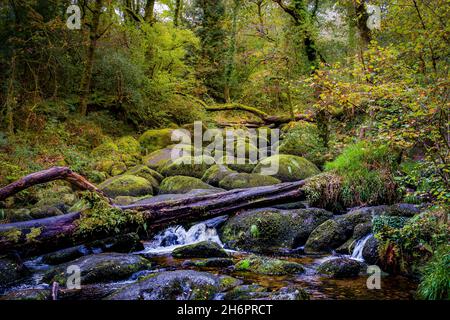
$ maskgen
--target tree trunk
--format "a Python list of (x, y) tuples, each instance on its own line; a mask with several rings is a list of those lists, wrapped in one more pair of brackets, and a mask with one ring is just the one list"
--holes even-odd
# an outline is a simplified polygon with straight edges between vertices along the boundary
[(151, 24), (155, 23), (154, 22), (154, 10), (155, 0), (147, 0), (145, 8), (144, 19), (147, 22)]
[(175, 4), (174, 17), (174, 26), (176, 27), (180, 26), (179, 25), (181, 14), (182, 4), (182, 0), (176, 0)]
[[(304, 181), (299, 181), (268, 186), (243, 189), (238, 189), (220, 193), (193, 197), (188, 195), (180, 199), (146, 204), (139, 204), (116, 207), (122, 210), (130, 210), (142, 213), (143, 219), (150, 231), (155, 232), (168, 225), (201, 220), (221, 215), (234, 213), (243, 209), (263, 207), (285, 202), (305, 200), (303, 189)], [(65, 215), (30, 221), (20, 222), (0, 225), (0, 252), (16, 252), (23, 256), (30, 256), (52, 251), (62, 248), (76, 245), (89, 241), (106, 237), (111, 235), (102, 230), (97, 230), (81, 237), (77, 232), (78, 222), (83, 213), (70, 213)], [(0, 195), (10, 195), (34, 184), (53, 180), (64, 175), (72, 177), (75, 173), (66, 168), (55, 168), (29, 175), (10, 185), (0, 189)], [(130, 232), (139, 226), (130, 224), (122, 227), (120, 232)], [(88, 183), (87, 188), (97, 192), (96, 188), (92, 189), (92, 184)], [(85, 187), (84, 183), (79, 187)]]
[(92, 11), (93, 16), (92, 19), (92, 23), (89, 32), (89, 46), (88, 46), (86, 59), (84, 71), (81, 83), (80, 112), (82, 116), (86, 116), (87, 112), (88, 96), (89, 96), (91, 83), (93, 66), (94, 62), (94, 56), (97, 45), (98, 37), (99, 39), (98, 31), (100, 23), (100, 18), (101, 12), (103, 5), (103, 0), (96, 0), (95, 7)]

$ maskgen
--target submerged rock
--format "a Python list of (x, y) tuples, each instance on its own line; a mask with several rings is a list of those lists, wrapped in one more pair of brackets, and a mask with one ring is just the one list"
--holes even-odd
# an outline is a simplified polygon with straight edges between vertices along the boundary
[(209, 259), (197, 260), (188, 260), (183, 262), (182, 266), (185, 267), (195, 267), (214, 268), (221, 268), (228, 267), (232, 265), (233, 265), (233, 260), (228, 258), (207, 258)]
[(137, 282), (127, 286), (119, 290), (108, 297), (109, 300), (208, 300), (213, 298), (215, 294), (219, 292), (221, 288), (221, 284), (220, 277), (209, 273), (190, 270), (179, 270), (177, 271), (172, 271), (151, 275)]
[(216, 188), (207, 184), (200, 180), (200, 179), (188, 176), (173, 176), (167, 178), (163, 180), (160, 186), (160, 190), (159, 191), (160, 195), (165, 194), (184, 194), (189, 192), (195, 189), (201, 189), (205, 190), (207, 189), (221, 191), (221, 189)]
[(341, 257), (343, 258), (338, 258), (325, 261), (318, 267), (317, 272), (328, 275), (334, 278), (341, 278), (354, 277), (358, 276), (361, 271), (363, 265), (358, 261), (348, 258)]
[(219, 187), (223, 188), (227, 190), (245, 188), (249, 188), (263, 186), (272, 185), (280, 183), (281, 181), (271, 176), (252, 173), (232, 173), (229, 174), (219, 182)]
[(48, 271), (44, 275), (43, 280), (48, 283), (57, 282), (62, 285), (65, 285), (67, 280), (67, 268), (71, 265), (75, 265), (81, 268), (81, 283), (86, 284), (105, 282), (109, 282), (124, 279), (130, 276), (137, 271), (145, 269), (151, 266), (149, 261), (142, 257), (137, 255), (114, 253), (102, 253), (82, 257), (70, 262), (62, 264)]
[(229, 219), (220, 230), (221, 238), (224, 243), (229, 247), (233, 249), (250, 251), (260, 253), (275, 253), (285, 249), (294, 249), (304, 244), (313, 230), (325, 221), (333, 217), (332, 213), (322, 209), (311, 208), (309, 209), (284, 210), (269, 208), (245, 211)]
[(147, 180), (141, 177), (136, 176), (126, 174), (128, 175), (122, 175), (108, 179), (99, 185), (99, 188), (109, 196), (113, 198), (119, 196), (131, 196), (135, 197), (140, 196), (149, 195), (153, 194), (153, 188), (151, 183)]
[(264, 168), (278, 168), (273, 176), (283, 182), (288, 182), (302, 180), (308, 178), (312, 176), (320, 173), (320, 170), (311, 162), (301, 157), (291, 155), (287, 155), (279, 154), (264, 159), (257, 165), (253, 171), (255, 173), (262, 173)]
[(291, 274), (300, 273), (304, 272), (304, 268), (301, 264), (284, 260), (271, 258), (260, 256), (252, 255), (247, 258), (240, 261), (235, 265), (235, 269), (239, 271), (249, 271), (260, 274), (269, 275), (284, 275)]
[(228, 257), (228, 255), (225, 251), (220, 245), (215, 242), (209, 241), (200, 242), (184, 246), (173, 249), (172, 256), (179, 258), (200, 258), (221, 257)]

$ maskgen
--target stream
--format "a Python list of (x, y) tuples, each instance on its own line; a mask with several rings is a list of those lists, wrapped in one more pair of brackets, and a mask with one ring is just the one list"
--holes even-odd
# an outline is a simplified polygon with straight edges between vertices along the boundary
[[(242, 280), (243, 284), (256, 284), (266, 288), (270, 291), (275, 291), (283, 287), (294, 285), (299, 285), (305, 289), (313, 300), (330, 299), (402, 299), (413, 299), (417, 285), (414, 281), (400, 276), (382, 275), (381, 289), (368, 290), (366, 284), (367, 276), (361, 276), (345, 279), (336, 279), (321, 275), (316, 272), (317, 267), (323, 262), (344, 255), (304, 255), (300, 254), (280, 255), (275, 258), (303, 264), (305, 273), (280, 276), (272, 276), (257, 274), (250, 271), (237, 271), (232, 268), (187, 267), (182, 264), (187, 260), (174, 258), (171, 253), (175, 248), (208, 240), (215, 242), (224, 248), (224, 246), (219, 237), (215, 224), (208, 221), (195, 224), (186, 230), (183, 226), (171, 226), (159, 233), (152, 239), (144, 242), (144, 249), (130, 254), (144, 255), (152, 261), (154, 266), (151, 270), (140, 271), (126, 280), (113, 283), (119, 285), (135, 282), (140, 277), (146, 274), (169, 270), (190, 269), (207, 272), (218, 275), (227, 275)], [(23, 263), (34, 273), (27, 280), (8, 290), (2, 294), (17, 290), (38, 289), (50, 289), (50, 285), (42, 282), (42, 274), (51, 267), (41, 262), (42, 258), (38, 257)], [(362, 249), (370, 234), (357, 241), (357, 242), (351, 255), (344, 256), (363, 262)], [(234, 261), (250, 255), (246, 252), (225, 249)], [(215, 299), (223, 298), (219, 293)]]

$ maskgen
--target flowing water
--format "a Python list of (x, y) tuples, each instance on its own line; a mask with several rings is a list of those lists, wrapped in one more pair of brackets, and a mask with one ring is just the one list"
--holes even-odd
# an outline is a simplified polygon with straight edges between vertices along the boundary
[(352, 258), (361, 262), (365, 261), (364, 260), (363, 255), (363, 250), (365, 245), (368, 240), (372, 235), (370, 232), (369, 234), (362, 238), (357, 241), (351, 257)]

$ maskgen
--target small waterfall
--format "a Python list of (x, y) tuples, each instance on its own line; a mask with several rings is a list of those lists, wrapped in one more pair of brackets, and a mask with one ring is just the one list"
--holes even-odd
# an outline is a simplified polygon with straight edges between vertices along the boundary
[(352, 253), (351, 258), (360, 261), (364, 261), (363, 256), (363, 249), (367, 241), (372, 235), (370, 232), (369, 234), (362, 238), (357, 241), (354, 249)]
[(144, 249), (143, 253), (164, 254), (172, 252), (175, 248), (186, 245), (196, 243), (203, 241), (212, 241), (217, 243), (223, 247), (223, 245), (218, 235), (215, 227), (208, 224), (209, 223), (202, 222), (193, 226), (187, 231), (181, 226), (174, 226), (170, 227), (156, 235), (152, 240), (144, 244), (145, 249)]

